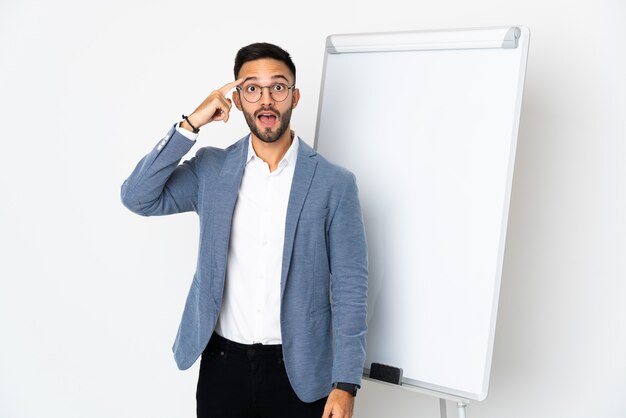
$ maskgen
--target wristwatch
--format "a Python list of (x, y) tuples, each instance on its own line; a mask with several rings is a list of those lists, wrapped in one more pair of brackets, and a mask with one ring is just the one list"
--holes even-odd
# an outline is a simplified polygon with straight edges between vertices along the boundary
[(332, 384), (333, 388), (342, 390), (348, 392), (354, 396), (356, 396), (357, 392), (357, 391), (360, 387), (359, 385), (355, 384), (340, 382), (336, 382)]

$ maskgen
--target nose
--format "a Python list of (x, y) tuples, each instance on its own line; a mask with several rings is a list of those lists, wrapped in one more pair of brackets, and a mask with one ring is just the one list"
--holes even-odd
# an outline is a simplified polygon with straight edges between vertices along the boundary
[(266, 86), (261, 89), (261, 93), (260, 104), (266, 106), (268, 106), (274, 103), (274, 101), (270, 94), (271, 88)]

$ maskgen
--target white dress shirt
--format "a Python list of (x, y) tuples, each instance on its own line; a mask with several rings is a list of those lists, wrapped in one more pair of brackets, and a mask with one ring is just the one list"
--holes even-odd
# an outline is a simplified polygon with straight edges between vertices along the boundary
[(245, 344), (281, 344), (280, 315), (280, 286), (286, 215), (290, 192), (298, 151), (298, 140), (295, 136), (292, 144), (274, 171), (270, 172), (269, 165), (257, 156), (250, 140), (245, 168), (233, 217), (227, 264), (225, 286), (221, 311), (216, 328), (217, 333), (227, 339)]
[[(299, 146), (298, 139), (292, 131), (292, 144), (274, 171), (270, 172), (269, 165), (257, 156), (249, 138), (247, 159), (233, 216), (228, 254), (225, 285), (221, 310), (216, 327), (215, 332), (227, 339), (244, 344), (281, 344), (280, 315), (280, 286), (286, 214), (291, 187)], [(176, 130), (191, 140), (196, 140), (198, 135), (177, 126)]]

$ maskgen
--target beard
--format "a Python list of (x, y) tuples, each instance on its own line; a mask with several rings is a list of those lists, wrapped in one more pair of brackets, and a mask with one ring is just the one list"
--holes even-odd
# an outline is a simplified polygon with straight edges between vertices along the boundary
[[(243, 110), (245, 119), (252, 133), (263, 142), (270, 143), (277, 141), (286, 131), (289, 127), (290, 119), (292, 111), (291, 107), (283, 114), (271, 107), (267, 108), (263, 108), (258, 110), (252, 114)], [(271, 128), (259, 129), (256, 123), (258, 118), (258, 114), (265, 111), (273, 111), (280, 120), (280, 124), (276, 132), (272, 132)]]

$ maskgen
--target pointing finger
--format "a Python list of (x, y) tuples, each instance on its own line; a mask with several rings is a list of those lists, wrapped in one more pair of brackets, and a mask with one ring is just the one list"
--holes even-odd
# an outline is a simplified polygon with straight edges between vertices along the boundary
[(244, 80), (244, 78), (240, 78), (240, 79), (228, 83), (219, 89), (220, 93), (225, 96), (230, 90), (236, 87), (241, 84)]

